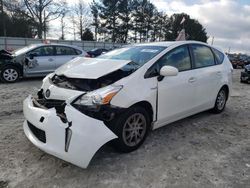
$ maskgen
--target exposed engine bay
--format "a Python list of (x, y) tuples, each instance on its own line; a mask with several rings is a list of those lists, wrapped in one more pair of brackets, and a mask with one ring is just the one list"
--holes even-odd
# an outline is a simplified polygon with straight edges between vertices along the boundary
[(51, 79), (52, 83), (57, 86), (63, 88), (71, 89), (76, 90), (89, 92), (109, 85), (112, 84), (121, 79), (128, 76), (134, 72), (140, 67), (135, 64), (135, 63), (132, 62), (117, 70), (101, 77), (97, 79), (85, 79), (73, 78), (69, 78), (63, 75), (54, 75)]
[(3, 60), (9, 60), (13, 58), (11, 53), (5, 50), (0, 50), (0, 59)]
[(34, 62), (34, 59), (33, 61), (28, 58), (25, 54), (22, 54), (18, 56), (16, 56), (10, 52), (9, 52), (5, 50), (0, 50), (0, 64), (2, 63), (3, 67), (5, 65), (12, 65), (12, 64), (16, 65), (20, 68), (24, 70), (25, 73), (26, 69), (32, 68), (34, 65), (33, 66)]
[[(115, 71), (101, 77), (97, 79), (89, 79), (69, 78), (63, 75), (55, 75), (51, 78), (49, 78), (52, 83), (58, 87), (63, 88), (88, 92), (90, 92), (112, 84), (121, 79), (130, 75), (139, 68), (134, 62), (130, 62), (130, 63)], [(105, 105), (98, 106), (98, 105), (89, 106), (77, 105), (72, 103), (71, 105), (79, 111), (88, 116), (105, 122), (108, 122), (115, 118), (115, 116), (123, 111), (124, 109), (109, 104)], [(65, 102), (66, 101), (62, 100), (48, 99), (44, 96), (46, 91), (42, 89), (38, 92), (38, 98), (34, 99), (35, 103), (33, 104), (38, 107), (44, 107), (49, 109), (54, 107), (59, 117), (64, 116)]]

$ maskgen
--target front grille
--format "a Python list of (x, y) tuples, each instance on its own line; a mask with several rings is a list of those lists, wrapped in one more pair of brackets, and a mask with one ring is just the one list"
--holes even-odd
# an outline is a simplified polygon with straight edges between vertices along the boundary
[(31, 131), (34, 135), (34, 137), (35, 135), (37, 139), (44, 143), (46, 143), (46, 136), (45, 131), (42, 130), (36, 127), (29, 122), (27, 122), (28, 124), (28, 126)]

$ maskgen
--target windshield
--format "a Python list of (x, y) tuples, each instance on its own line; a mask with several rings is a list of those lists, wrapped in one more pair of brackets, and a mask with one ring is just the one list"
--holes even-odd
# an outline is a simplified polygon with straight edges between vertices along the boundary
[(166, 49), (166, 47), (160, 46), (128, 46), (130, 47), (125, 47), (113, 50), (102, 55), (97, 58), (106, 59), (113, 59), (126, 60), (130, 60), (134, 63), (138, 65), (139, 67), (143, 65), (158, 54), (165, 49)]
[(23, 54), (27, 52), (34, 47), (34, 45), (31, 45), (24, 47), (16, 50), (12, 52), (13, 54), (13, 55), (17, 56), (21, 54)]

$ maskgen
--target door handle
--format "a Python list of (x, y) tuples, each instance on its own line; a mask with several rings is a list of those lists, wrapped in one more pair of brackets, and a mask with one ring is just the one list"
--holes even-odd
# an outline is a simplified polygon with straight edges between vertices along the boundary
[(190, 77), (192, 78), (189, 78), (188, 82), (191, 83), (192, 83), (196, 81), (196, 78), (194, 77)]
[(215, 73), (219, 76), (223, 75), (222, 74), (222, 73), (223, 72), (219, 71)]
[(54, 60), (53, 58), (49, 58), (48, 61), (50, 61), (50, 62)]

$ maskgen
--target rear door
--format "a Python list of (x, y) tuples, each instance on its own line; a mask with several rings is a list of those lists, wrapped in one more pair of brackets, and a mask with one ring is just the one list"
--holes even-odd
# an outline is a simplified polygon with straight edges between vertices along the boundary
[(158, 81), (158, 104), (157, 123), (156, 128), (165, 125), (165, 124), (187, 116), (191, 113), (192, 115), (192, 109), (195, 107), (194, 104), (196, 93), (196, 89), (195, 74), (192, 69), (191, 60), (189, 50), (187, 45), (183, 45), (174, 49), (167, 53), (158, 60), (154, 66), (156, 66), (159, 72), (160, 68), (165, 65), (175, 66), (179, 71), (178, 75), (174, 76), (164, 77), (163, 80)]
[(56, 54), (55, 59), (55, 64), (56, 68), (57, 68), (71, 60), (78, 56), (79, 52), (77, 51), (80, 51), (73, 48), (65, 46), (55, 46), (56, 51), (55, 49)]
[(197, 86), (196, 105), (197, 109), (204, 110), (213, 107), (218, 91), (219, 90), (221, 86), (222, 72), (223, 68), (221, 64), (216, 64), (216, 61), (215, 56), (210, 47), (204, 45), (198, 44), (192, 44), (191, 46), (191, 50), (193, 58), (194, 66), (197, 82)]
[(53, 46), (49, 45), (47, 46), (42, 46), (35, 49), (31, 51), (26, 54), (29, 61), (28, 65), (25, 71), (26, 71), (27, 76), (43, 76), (48, 74), (49, 73), (54, 71), (55, 69), (54, 54), (54, 50)]

